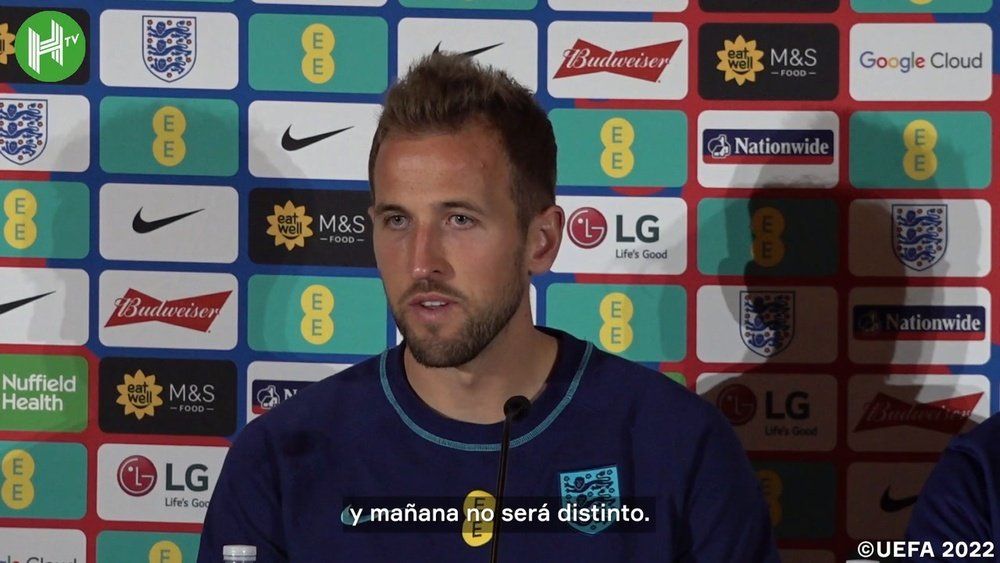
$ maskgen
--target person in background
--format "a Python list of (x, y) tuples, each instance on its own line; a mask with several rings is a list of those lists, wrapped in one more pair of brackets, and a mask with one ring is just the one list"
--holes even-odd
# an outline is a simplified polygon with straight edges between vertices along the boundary
[(990, 560), (1000, 557), (1000, 458), (1000, 416), (994, 415), (967, 433), (955, 436), (944, 451), (925, 484), (914, 508), (906, 533), (906, 540), (929, 542), (935, 556), (917, 556), (913, 561), (945, 561)]
[[(731, 427), (710, 404), (658, 372), (607, 353), (564, 332), (534, 325), (529, 298), (530, 277), (548, 271), (559, 250), (565, 218), (555, 201), (556, 147), (552, 124), (530, 93), (500, 70), (480, 66), (467, 56), (438, 53), (425, 57), (388, 90), (369, 158), (374, 250), (390, 308), (404, 340), (401, 344), (307, 388), (274, 410), (249, 424), (231, 447), (208, 510), (198, 558), (201, 563), (219, 561), (223, 544), (254, 544), (260, 562), (401, 561), (486, 562), (495, 548), (504, 561), (697, 562), (778, 562), (769, 515), (752, 469)], [(420, 508), (494, 496), (507, 400), (518, 394), (531, 400), (523, 419), (512, 423), (505, 506), (541, 507), (547, 501), (551, 521), (502, 526), (503, 534), (494, 539), (490, 527), (467, 521), (429, 528), (371, 518), (379, 502), (410, 502)], [(642, 506), (647, 520), (639, 523), (556, 515), (567, 504), (580, 508)], [(337, 330), (351, 330), (346, 319)]]

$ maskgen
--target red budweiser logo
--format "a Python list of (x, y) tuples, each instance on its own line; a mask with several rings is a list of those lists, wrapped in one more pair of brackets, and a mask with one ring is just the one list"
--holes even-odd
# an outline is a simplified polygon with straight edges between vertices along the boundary
[(574, 46), (564, 52), (564, 61), (553, 78), (562, 78), (601, 72), (607, 72), (653, 82), (658, 80), (682, 41), (680, 40), (613, 52), (578, 38)]
[(155, 321), (203, 332), (207, 332), (218, 315), (232, 292), (228, 291), (167, 301), (160, 300), (130, 288), (123, 297), (115, 300), (115, 308), (105, 326), (109, 327)]
[(862, 416), (854, 430), (862, 431), (897, 426), (912, 426), (956, 435), (968, 420), (983, 394), (982, 392), (925, 403), (910, 403), (880, 392), (868, 403)]

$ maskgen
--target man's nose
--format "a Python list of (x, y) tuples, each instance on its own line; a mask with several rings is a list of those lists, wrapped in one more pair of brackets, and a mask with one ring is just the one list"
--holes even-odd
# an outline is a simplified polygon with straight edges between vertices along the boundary
[(412, 252), (412, 275), (414, 279), (439, 278), (447, 277), (450, 273), (450, 267), (446, 258), (443, 244), (442, 235), (439, 230), (430, 225), (424, 225), (417, 228), (414, 236)]

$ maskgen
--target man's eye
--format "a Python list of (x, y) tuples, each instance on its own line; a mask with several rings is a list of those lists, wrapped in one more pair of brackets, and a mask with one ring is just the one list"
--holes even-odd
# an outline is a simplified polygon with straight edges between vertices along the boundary
[(471, 217), (464, 215), (452, 215), (450, 219), (456, 226), (470, 226), (475, 222)]
[(406, 225), (407, 221), (405, 217), (401, 215), (390, 215), (385, 218), (384, 221), (387, 226), (394, 228), (400, 228)]

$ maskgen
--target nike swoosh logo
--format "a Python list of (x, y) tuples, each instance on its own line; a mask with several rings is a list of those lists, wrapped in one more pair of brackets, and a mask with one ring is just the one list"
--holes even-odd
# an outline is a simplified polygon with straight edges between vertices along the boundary
[(17, 308), (28, 304), (32, 302), (54, 293), (54, 290), (46, 293), (23, 299), (9, 302), (8, 303), (0, 304), (0, 315), (1, 315)]
[[(461, 56), (472, 57), (490, 50), (502, 45), (504, 44), (502, 42), (496, 44), (460, 53), (458, 54)], [(441, 42), (439, 42), (432, 52), (436, 54), (440, 52)]]
[(282, 136), (281, 143), (282, 148), (287, 151), (296, 151), (335, 135), (346, 131), (353, 128), (353, 126), (348, 127), (299, 139), (293, 138), (290, 133), (291, 126), (290, 124)]
[[(341, 523), (348, 526), (355, 526), (354, 514), (351, 513), (352, 505), (349, 504), (341, 513)], [(362, 513), (358, 518), (357, 525), (371, 521), (371, 515)]]
[(909, 496), (896, 499), (890, 496), (890, 487), (887, 487), (882, 493), (880, 501), (880, 508), (886, 512), (898, 512), (916, 503), (918, 499), (918, 495)]
[(200, 209), (152, 221), (146, 221), (141, 216), (142, 208), (140, 208), (133, 218), (132, 227), (135, 232), (141, 234), (145, 234), (156, 230), (204, 210)]

